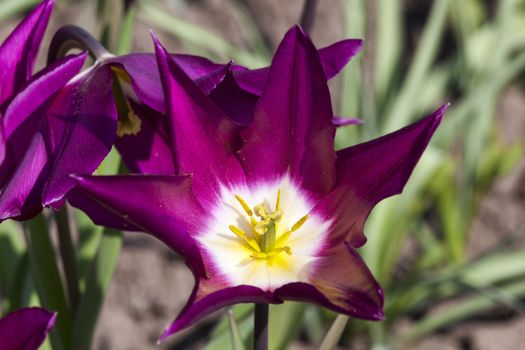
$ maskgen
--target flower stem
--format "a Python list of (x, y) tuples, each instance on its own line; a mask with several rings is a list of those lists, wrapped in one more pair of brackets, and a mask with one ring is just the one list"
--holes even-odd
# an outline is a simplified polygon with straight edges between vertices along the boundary
[(87, 50), (92, 58), (96, 60), (105, 56), (112, 56), (108, 50), (88, 32), (81, 28), (73, 25), (65, 25), (56, 32), (52, 39), (48, 53), (48, 64), (53, 62), (63, 57), (72, 49)]
[(313, 26), (314, 22), (316, 9), (318, 1), (319, 0), (305, 0), (305, 1), (300, 21), (300, 24), (305, 32), (310, 32)]
[(259, 304), (255, 304), (254, 317), (254, 350), (268, 350), (268, 330), (269, 308), (269, 304)]
[(322, 342), (318, 350), (331, 350), (335, 348), (344, 331), (346, 325), (349, 319), (349, 317), (345, 315), (339, 314), (336, 318)]
[(70, 223), (67, 206), (65, 206), (55, 214), (55, 218), (57, 225), (58, 236), (60, 253), (65, 275), (70, 303), (71, 313), (74, 317), (77, 309), (80, 297), (79, 282), (77, 267), (77, 261), (71, 234)]

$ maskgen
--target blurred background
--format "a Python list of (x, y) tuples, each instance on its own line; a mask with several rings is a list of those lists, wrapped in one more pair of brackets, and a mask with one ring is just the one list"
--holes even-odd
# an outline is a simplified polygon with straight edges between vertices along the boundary
[[(420, 162), (403, 194), (385, 201), (375, 208), (364, 229), (369, 241), (360, 252), (385, 290), (386, 321), (377, 323), (348, 320), (339, 344), (340, 349), (519, 349), (525, 344), (525, 162), (524, 152), (525, 120), (525, 0), (319, 0), (311, 35), (318, 48), (345, 38), (365, 38), (365, 50), (330, 84), (335, 112), (342, 116), (363, 118), (363, 125), (338, 129), (337, 146), (341, 148), (393, 131), (428, 114), (447, 101), (453, 104)], [(84, 27), (116, 53), (153, 50), (148, 30), (152, 28), (171, 52), (204, 55), (222, 63), (232, 59), (253, 69), (266, 65), (285, 31), (300, 19), (304, 1), (258, 0), (56, 0), (56, 5), (46, 42), (60, 26), (70, 23)], [(163, 245), (146, 235), (127, 233), (96, 331), (94, 349), (153, 349), (161, 330), (176, 316), (191, 292), (194, 280), (182, 261)], [(270, 340), (272, 349), (316, 349), (337, 315), (309, 304), (287, 303), (271, 308)], [(230, 349), (230, 339), (224, 313), (219, 313), (167, 341), (159, 349)], [(0, 36), (2, 40), (38, 0), (0, 0)], [(75, 213), (81, 228), (78, 233), (80, 273), (86, 273), (85, 259), (100, 240), (100, 229), (94, 227), (79, 213)], [(247, 338), (252, 326), (250, 306), (243, 305), (232, 308), (242, 335)], [(0, 233), (22, 252), (24, 240), (8, 232), (17, 229), (14, 223), (2, 223)], [(1, 268), (7, 257), (0, 254), (0, 274), (8, 273)], [(40, 68), (44, 64), (46, 52), (41, 52)]]

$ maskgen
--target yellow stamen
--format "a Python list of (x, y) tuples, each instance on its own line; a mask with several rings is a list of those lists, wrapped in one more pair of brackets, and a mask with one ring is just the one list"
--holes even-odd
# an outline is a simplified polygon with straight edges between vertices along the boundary
[(289, 255), (291, 255), (292, 252), (290, 247), (286, 246), (284, 247), (282, 247), (276, 248), (269, 253), (268, 252), (268, 257), (271, 257), (276, 255), (282, 252), (284, 252)]
[(240, 238), (244, 240), (249, 246), (255, 250), (255, 251), (260, 252), (261, 250), (257, 242), (252, 238), (246, 235), (246, 232), (245, 232), (241, 229), (233, 225), (230, 225), (229, 228), (232, 232)]
[(309, 214), (306, 214), (306, 215), (299, 219), (292, 227), (291, 231), (294, 232), (298, 230), (309, 218)]
[(279, 237), (278, 237), (276, 241), (276, 245), (279, 245), (284, 243), (289, 238), (293, 231), (292, 230), (288, 230), (290, 231), (287, 231)]
[(268, 256), (268, 254), (264, 252), (255, 252), (249, 256), (256, 259), (266, 259)]
[(247, 215), (251, 217), (253, 216), (253, 212), (248, 205), (244, 200), (243, 198), (238, 195), (235, 195), (235, 197), (240, 204), (243, 208)]
[(236, 236), (246, 242), (252, 251), (250, 257), (257, 259), (266, 259), (270, 265), (273, 263), (273, 257), (283, 252), (288, 255), (292, 255), (292, 249), (288, 246), (283, 245), (292, 233), (300, 229), (309, 218), (308, 214), (302, 217), (287, 231), (276, 239), (276, 235), (279, 231), (279, 223), (283, 214), (281, 207), (281, 190), (278, 189), (275, 205), (275, 210), (268, 212), (268, 208), (266, 204), (262, 203), (256, 206), (252, 210), (245, 200), (239, 195), (234, 196), (249, 217), (251, 234), (249, 235), (237, 226), (231, 225), (228, 227)]
[(284, 243), (289, 238), (291, 234), (299, 229), (309, 218), (309, 213), (298, 220), (292, 227), (292, 229), (287, 231), (279, 237), (276, 241), (276, 245), (279, 245)]

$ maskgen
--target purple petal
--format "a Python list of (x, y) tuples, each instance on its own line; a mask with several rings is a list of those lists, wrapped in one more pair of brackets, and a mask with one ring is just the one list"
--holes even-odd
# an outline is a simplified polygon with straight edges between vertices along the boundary
[(0, 221), (10, 218), (14, 218), (18, 220), (25, 220), (34, 216), (40, 212), (42, 208), (41, 201), (41, 191), (47, 178), (48, 166), (48, 157), (49, 149), (46, 140), (47, 132), (42, 122), (42, 127), (34, 134), (30, 136), (30, 142), (23, 157), (19, 162), (9, 178), (4, 183), (0, 196)]
[(239, 155), (248, 175), (256, 179), (273, 179), (288, 173), (306, 189), (318, 195), (323, 195), (331, 189), (335, 180), (335, 153), (333, 143), (335, 128), (332, 123), (332, 115), (331, 102), (325, 75), (322, 68), (317, 51), (311, 42), (298, 27), (294, 27), (284, 37), (273, 60), (267, 86), (256, 107), (253, 120), (249, 126), (241, 133), (243, 145)]
[[(205, 275), (200, 254), (192, 234), (201, 229), (205, 215), (202, 208), (193, 195), (190, 176), (184, 176), (128, 175), (130, 176), (95, 176), (75, 177), (78, 187), (86, 196), (113, 214), (128, 222), (132, 226), (140, 229), (158, 238), (171, 248), (188, 259), (188, 262), (200, 276)], [(98, 224), (112, 224), (112, 222), (100, 216), (92, 216), (92, 220)], [(94, 213), (87, 208), (80, 208), (85, 209), (88, 215)]]
[(286, 300), (291, 300), (316, 303), (334, 311), (367, 320), (380, 320), (384, 319), (383, 308), (383, 293), (380, 287), (357, 252), (347, 244), (342, 244), (337, 247), (326, 252), (324, 256), (316, 261), (314, 272), (309, 278), (309, 283), (292, 283), (279, 288), (275, 292), (276, 297)]
[(363, 123), (362, 119), (354, 118), (350, 118), (338, 116), (334, 116), (332, 120), (332, 123), (337, 127), (341, 127), (351, 125), (360, 125)]
[(74, 57), (69, 57), (48, 67), (43, 72), (32, 78), (32, 81), (11, 101), (4, 118), (5, 127), (6, 151), (5, 156), (0, 168), (2, 191), (0, 195), (0, 220), (9, 218), (26, 219), (36, 215), (41, 209), (41, 192), (47, 177), (49, 168), (48, 164), (50, 148), (48, 141), (49, 137), (46, 116), (51, 100), (62, 87), (80, 70), (86, 55), (81, 55)]
[(167, 105), (169, 122), (171, 123), (171, 137), (176, 158), (177, 170), (179, 174), (192, 173), (192, 185), (197, 198), (203, 202), (212, 201), (219, 188), (220, 183), (238, 182), (243, 180), (243, 172), (239, 163), (233, 154), (236, 148), (238, 128), (194, 83), (168, 54), (155, 38), (156, 51)]
[[(0, 167), (1, 169), (3, 164), (6, 159), (7, 151), (7, 143), (5, 135), (5, 131), (4, 120), (1, 114), (0, 115)], [(3, 179), (0, 173), (0, 183), (3, 183)], [(1, 174), (4, 171), (0, 171)]]
[(102, 66), (93, 68), (83, 73), (82, 77), (64, 87), (53, 103), (48, 113), (48, 117), (52, 132), (53, 153), (49, 179), (44, 190), (42, 201), (45, 206), (59, 207), (62, 203), (65, 195), (76, 184), (69, 174), (92, 174), (110, 151), (116, 137), (117, 119), (117, 113), (112, 91), (113, 75), (110, 66)]
[[(140, 101), (152, 108), (160, 112), (165, 112), (166, 108), (155, 54), (139, 53), (117, 57), (107, 62), (120, 63), (130, 76), (132, 80), (132, 86)], [(186, 74), (193, 80), (195, 80), (211, 73), (222, 67), (222, 65), (216, 64), (205, 58), (197, 56), (187, 55), (172, 55), (172, 57)]]
[(327, 79), (331, 79), (340, 72), (349, 61), (362, 50), (364, 42), (362, 39), (347, 39), (335, 43), (319, 50), (319, 54)]
[(0, 79), (0, 105), (4, 104), (17, 91), (22, 87), (31, 76), (34, 64), (40, 45), (42, 37), (47, 26), (50, 15), (54, 4), (54, 0), (45, 0), (30, 13), (15, 29), (3, 43), (0, 47)]
[(258, 96), (243, 89), (239, 86), (231, 70), (225, 75), (223, 80), (210, 92), (209, 96), (232, 120), (241, 125), (246, 126), (251, 122), (256, 104), (259, 98)]
[(358, 247), (365, 243), (366, 239), (363, 234), (363, 225), (372, 208), (383, 199), (401, 192), (409, 177), (436, 129), (448, 105), (444, 105), (431, 115), (411, 125), (397, 131), (374, 140), (338, 151), (337, 156), (337, 172), (338, 176), (336, 188), (316, 206), (313, 211), (334, 220), (331, 237), (334, 244), (346, 239), (354, 247)]
[(38, 349), (45, 339), (50, 330), (54, 327), (56, 317), (56, 313), (52, 313), (40, 308), (24, 308), (9, 314), (0, 320), (0, 329), (1, 349), (6, 350), (34, 350)]
[[(363, 46), (363, 40), (357, 39), (347, 39), (333, 44), (318, 51), (323, 69), (328, 80), (332, 78), (339, 73), (342, 69), (356, 54), (360, 52)], [(234, 72), (235, 78), (241, 87), (248, 92), (258, 96), (262, 94), (264, 88), (267, 82), (269, 73), (269, 67), (253, 70), (243, 69), (243, 67), (238, 67)]]
[(132, 108), (141, 120), (141, 129), (137, 135), (128, 135), (121, 137), (117, 137), (115, 144), (124, 162), (131, 173), (154, 174), (162, 174), (171, 175), (175, 174), (174, 156), (171, 147), (171, 142), (167, 133), (169, 129), (167, 117), (159, 112), (144, 105), (138, 105), (132, 102)]
[(16, 95), (9, 105), (4, 115), (5, 136), (7, 140), (9, 149), (14, 159), (21, 159), (25, 153), (28, 145), (34, 132), (44, 116), (39, 110), (49, 100), (70, 80), (79, 72), (83, 65), (87, 54), (82, 54), (77, 56), (70, 56), (59, 61), (47, 67), (38, 74), (33, 77), (28, 85)]
[(266, 292), (256, 287), (245, 285), (230, 287), (222, 286), (221, 283), (211, 279), (201, 279), (195, 287), (193, 292), (186, 305), (174, 321), (163, 333), (159, 339), (158, 343), (162, 342), (169, 336), (194, 324), (201, 319), (226, 306), (241, 303), (280, 303), (280, 301), (272, 297), (271, 293)]
[(142, 229), (133, 225), (127, 220), (110, 210), (95, 198), (81, 189), (80, 190), (77, 186), (67, 193), (67, 201), (73, 206), (80, 209), (90, 217), (92, 221), (98, 225), (124, 231), (142, 231)]

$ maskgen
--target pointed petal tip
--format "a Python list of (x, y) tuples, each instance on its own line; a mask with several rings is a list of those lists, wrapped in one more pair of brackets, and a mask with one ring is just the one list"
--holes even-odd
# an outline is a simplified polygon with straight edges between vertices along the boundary
[(171, 324), (167, 326), (158, 339), (156, 343), (157, 346), (162, 344), (167, 338), (175, 332), (172, 328), (173, 326), (173, 324)]
[(161, 52), (166, 52), (166, 50), (164, 46), (162, 44), (159, 39), (156, 35), (154, 31), (150, 29), (149, 32), (154, 45), (155, 51), (157, 55)]
[[(53, 312), (47, 324), (46, 331), (50, 331), (55, 325), (58, 314), (58, 312)], [(50, 0), (52, 1), (54, 0)]]
[(441, 106), (434, 112), (428, 117), (428, 118), (433, 120), (432, 124), (433, 128), (431, 129), (435, 130), (440, 123), (446, 111), (447, 111), (451, 104), (449, 101)]

